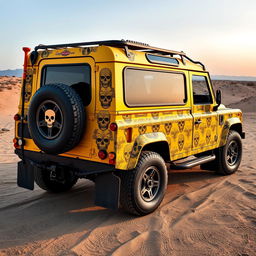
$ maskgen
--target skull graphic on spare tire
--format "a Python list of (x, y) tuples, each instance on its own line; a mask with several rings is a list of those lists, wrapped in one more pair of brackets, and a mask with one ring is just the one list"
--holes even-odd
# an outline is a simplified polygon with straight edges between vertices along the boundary
[(48, 84), (41, 87), (34, 95), (29, 106), (28, 117), (28, 124), (31, 136), (36, 145), (44, 152), (52, 154), (58, 154), (63, 153), (72, 149), (79, 143), (84, 131), (85, 115), (84, 107), (80, 96), (70, 87), (64, 84)]

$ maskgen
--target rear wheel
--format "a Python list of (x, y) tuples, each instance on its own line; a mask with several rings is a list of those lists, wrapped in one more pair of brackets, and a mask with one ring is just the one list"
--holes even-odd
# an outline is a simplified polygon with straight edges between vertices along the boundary
[(166, 168), (165, 163), (161, 156), (155, 152), (145, 151), (141, 155), (137, 165), (135, 169), (131, 171), (128, 170), (123, 172), (121, 176), (121, 204), (124, 209), (128, 212), (137, 215), (144, 215), (148, 214), (152, 212), (159, 206), (163, 199), (165, 192), (167, 184), (168, 177)]
[(67, 168), (63, 167), (58, 167), (54, 170), (45, 169), (36, 167), (34, 170), (34, 176), (36, 184), (41, 188), (49, 192), (55, 192), (53, 193), (64, 192), (70, 190), (76, 183), (78, 178), (74, 176), (73, 172)]

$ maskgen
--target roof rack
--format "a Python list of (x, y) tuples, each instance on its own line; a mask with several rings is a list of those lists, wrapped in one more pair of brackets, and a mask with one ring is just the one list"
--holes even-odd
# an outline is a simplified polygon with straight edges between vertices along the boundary
[(65, 48), (72, 47), (93, 46), (98, 46), (102, 45), (107, 46), (111, 46), (119, 48), (124, 48), (127, 56), (128, 57), (132, 56), (131, 55), (128, 49), (133, 50), (137, 50), (146, 52), (151, 53), (159, 53), (165, 55), (170, 55), (172, 58), (175, 54), (180, 56), (183, 63), (184, 64), (185, 64), (184, 59), (185, 58), (194, 63), (195, 64), (201, 65), (204, 70), (205, 70), (205, 66), (200, 62), (196, 61), (194, 61), (188, 57), (186, 55), (183, 51), (176, 51), (155, 47), (151, 46), (147, 44), (129, 40), (125, 40), (121, 39), (123, 40), (118, 40), (96, 41), (89, 42), (71, 43), (64, 44), (48, 45), (43, 45), (41, 44), (35, 47), (35, 52), (40, 49), (52, 49)]

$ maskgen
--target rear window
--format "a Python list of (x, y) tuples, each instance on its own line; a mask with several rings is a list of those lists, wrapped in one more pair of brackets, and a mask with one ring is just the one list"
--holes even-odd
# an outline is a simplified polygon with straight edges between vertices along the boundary
[(185, 82), (185, 78), (184, 74), (180, 73), (176, 73), (159, 71), (145, 70), (140, 69), (126, 68), (124, 74), (125, 101), (128, 106), (150, 106), (173, 105), (183, 105), (186, 101)]
[(81, 64), (76, 65), (48, 65), (43, 68), (42, 85), (51, 84), (61, 83), (70, 86), (78, 93), (82, 100), (84, 105), (86, 106), (90, 104), (91, 98), (91, 73), (90, 66), (87, 64)]

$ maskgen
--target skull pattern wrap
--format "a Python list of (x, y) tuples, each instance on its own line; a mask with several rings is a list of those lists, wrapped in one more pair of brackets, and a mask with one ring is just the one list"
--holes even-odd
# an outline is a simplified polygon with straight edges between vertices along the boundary
[(112, 88), (112, 75), (110, 69), (106, 68), (102, 68), (100, 72), (100, 84), (99, 99), (102, 107), (105, 109), (109, 108), (111, 105), (112, 100), (114, 96), (114, 88)]
[(94, 139), (96, 139), (96, 143), (99, 150), (103, 150), (106, 151), (110, 143), (113, 139), (112, 134), (112, 132), (108, 130), (102, 131), (100, 129), (96, 129), (94, 132)]
[(97, 121), (99, 129), (103, 131), (108, 129), (108, 128), (110, 121), (110, 113), (108, 111), (104, 110), (97, 112)]

